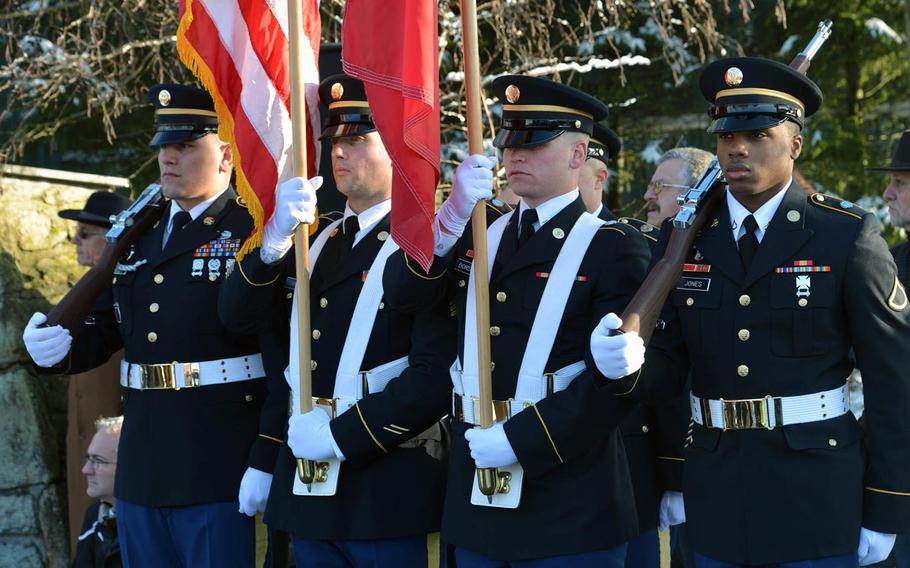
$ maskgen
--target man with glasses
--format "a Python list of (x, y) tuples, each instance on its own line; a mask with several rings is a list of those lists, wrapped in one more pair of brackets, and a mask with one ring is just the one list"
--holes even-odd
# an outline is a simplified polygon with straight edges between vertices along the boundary
[(645, 192), (644, 198), (648, 205), (647, 222), (653, 226), (660, 227), (664, 220), (675, 215), (679, 210), (679, 206), (676, 200), (679, 192), (688, 188), (697, 183), (713, 158), (711, 153), (700, 149), (688, 147), (673, 148), (662, 155), (657, 162), (657, 167)]
[[(85, 479), (80, 472), (83, 465), (83, 457), (95, 431), (95, 420), (100, 416), (113, 416), (121, 413), (119, 377), (122, 351), (112, 356), (108, 362), (86, 372), (69, 375), (67, 398), (66, 472), (71, 550), (75, 550), (78, 537), (81, 533), (82, 514), (92, 501), (86, 497)], [(69, 209), (58, 211), (60, 217), (74, 222), (69, 241), (76, 247), (77, 262), (82, 266), (91, 267), (96, 264), (106, 244), (105, 235), (111, 226), (110, 216), (118, 214), (129, 206), (130, 200), (122, 195), (107, 191), (96, 191), (90, 195), (82, 209)], [(114, 300), (109, 291), (97, 300), (93, 311), (110, 310)]]
[(85, 456), (82, 470), (87, 482), (86, 494), (93, 502), (84, 513), (84, 517), (75, 552), (73, 568), (112, 568), (121, 566), (120, 549), (116, 524), (114, 486), (117, 456), (117, 451), (123, 419), (122, 415), (109, 418), (100, 418), (95, 421), (96, 432), (92, 439)]

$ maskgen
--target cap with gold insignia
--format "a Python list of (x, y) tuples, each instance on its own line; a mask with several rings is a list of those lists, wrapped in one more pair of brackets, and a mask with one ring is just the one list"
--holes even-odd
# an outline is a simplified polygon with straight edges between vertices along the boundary
[(359, 80), (344, 74), (336, 74), (325, 79), (320, 83), (319, 90), (320, 99), (328, 108), (328, 113), (320, 139), (367, 134), (376, 130), (366, 95), (363, 83)]
[(790, 120), (803, 127), (805, 118), (815, 113), (822, 104), (822, 93), (816, 84), (803, 74), (781, 63), (765, 59), (752, 57), (737, 57), (718, 60), (708, 65), (701, 74), (699, 83), (703, 96), (712, 105), (708, 112), (713, 121), (707, 132), (716, 133), (750, 131), (770, 128)]
[(867, 171), (910, 171), (910, 131), (905, 131), (902, 135), (901, 139), (895, 147), (891, 163), (885, 166), (871, 167), (866, 168)]
[(600, 160), (607, 166), (610, 158), (618, 156), (622, 146), (620, 137), (610, 128), (598, 122), (593, 124), (593, 133), (588, 145), (587, 158)]
[(148, 98), (155, 108), (155, 132), (148, 145), (155, 146), (185, 142), (198, 139), (210, 133), (217, 132), (218, 126), (218, 119), (211, 96), (205, 91), (196, 87), (176, 84), (158, 84), (149, 89)]
[(576, 89), (544, 78), (515, 75), (505, 75), (493, 80), (493, 90), (503, 105), (500, 129), (493, 143), (498, 148), (533, 147), (542, 145), (569, 131), (581, 132), (589, 135), (593, 134), (593, 124), (606, 118), (608, 109), (602, 102)]

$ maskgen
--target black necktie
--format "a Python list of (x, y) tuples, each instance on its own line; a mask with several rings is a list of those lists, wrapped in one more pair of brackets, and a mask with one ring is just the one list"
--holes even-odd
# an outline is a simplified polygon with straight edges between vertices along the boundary
[(182, 229), (192, 220), (189, 212), (182, 210), (175, 214), (172, 220), (172, 233), (178, 231)]
[(748, 272), (756, 253), (759, 243), (756, 234), (758, 227), (757, 223), (751, 214), (744, 219), (743, 224), (745, 231), (738, 241), (739, 252), (745, 271)]
[(533, 224), (538, 221), (538, 215), (535, 209), (528, 209), (523, 212), (520, 222), (519, 229), (518, 244), (519, 248), (529, 240), (533, 236), (534, 232)]
[(350, 250), (352, 247), (354, 242), (355, 236), (360, 229), (359, 221), (357, 215), (351, 215), (345, 219), (343, 225), (344, 225), (343, 244), (343, 250)]

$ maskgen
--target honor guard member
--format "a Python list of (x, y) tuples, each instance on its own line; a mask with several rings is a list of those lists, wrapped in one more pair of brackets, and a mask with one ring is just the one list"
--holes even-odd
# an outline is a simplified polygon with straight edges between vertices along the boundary
[(257, 336), (231, 332), (220, 323), (217, 310), (218, 291), (243, 239), (253, 229), (250, 218), (231, 187), (232, 157), (230, 146), (216, 136), (218, 121), (210, 95), (195, 87), (166, 84), (153, 87), (148, 95), (155, 108), (155, 133), (149, 145), (158, 149), (162, 193), (169, 199), (160, 218), (117, 263), (113, 279), (113, 310), (96, 312), (75, 340), (60, 326), (37, 328), (46, 318), (35, 313), (23, 335), (28, 350), (43, 374), (69, 374), (98, 366), (123, 346), (125, 359), (122, 368), (124, 422), (119, 446), (115, 490), (121, 549), (127, 566), (250, 566), (254, 561), (254, 519), (238, 513), (237, 493), (247, 464), (266, 469), (275, 459), (257, 433), (266, 386)]
[[(458, 567), (527, 566), (623, 566), (626, 542), (639, 533), (630, 477), (617, 426), (629, 407), (614, 396), (604, 397), (595, 389), (585, 362), (589, 333), (604, 313), (622, 310), (645, 276), (648, 248), (638, 232), (614, 223), (606, 223), (587, 213), (577, 185), (594, 123), (606, 117), (607, 106), (580, 91), (548, 80), (523, 76), (506, 76), (495, 79), (493, 89), (503, 104), (502, 123), (494, 145), (501, 148), (509, 186), (522, 200), (512, 213), (490, 212), (494, 220), (488, 230), (490, 278), (490, 343), (495, 425), (479, 429), (473, 266), (473, 232), (467, 227), (474, 202), (492, 195), (491, 160), (473, 155), (457, 168), (452, 194), (437, 214), (436, 258), (429, 275), (401, 254), (397, 259), (410, 286), (397, 289), (417, 304), (440, 293), (455, 303), (459, 325), (459, 357), (453, 368), (452, 443), (442, 537), (455, 545)], [(494, 468), (513, 473), (508, 490), (486, 498), (475, 490), (476, 468)], [(617, 377), (625, 376), (624, 368), (613, 369)]]
[[(655, 334), (648, 349), (648, 360), (630, 394), (669, 378), (673, 368), (683, 374), (691, 363), (693, 433), (688, 443), (683, 484), (688, 532), (700, 566), (767, 565), (857, 566), (887, 558), (896, 534), (910, 528), (910, 385), (904, 372), (910, 363), (910, 328), (906, 295), (874, 217), (849, 202), (819, 194), (807, 195), (791, 176), (802, 147), (801, 126), (821, 105), (822, 93), (812, 81), (787, 66), (763, 59), (743, 57), (720, 60), (707, 66), (700, 79), (701, 92), (710, 103), (719, 162), (729, 188), (687, 255), (681, 278), (661, 314), (667, 329)], [(865, 429), (860, 429), (848, 407), (846, 379), (856, 365), (863, 373), (865, 392)], [(677, 351), (670, 368), (654, 349), (660, 346)], [(627, 392), (634, 381), (601, 382), (617, 392)], [(596, 332), (591, 342), (597, 362), (600, 342), (612, 339)]]
[(621, 141), (618, 135), (607, 126), (598, 122), (593, 124), (593, 133), (588, 144), (586, 161), (579, 174), (578, 187), (586, 208), (589, 213), (606, 221), (615, 221), (616, 217), (603, 203), (604, 194), (607, 190), (609, 178), (608, 164), (610, 159), (618, 155), (621, 149)]
[[(868, 171), (889, 172), (890, 180), (884, 192), (883, 197), (888, 205), (891, 226), (910, 231), (910, 131), (905, 131), (895, 149), (891, 163), (885, 166), (867, 168)], [(905, 287), (910, 283), (910, 242), (903, 242), (890, 250), (897, 266), (898, 278)]]
[[(441, 316), (428, 306), (415, 316), (395, 309), (384, 296), (383, 269), (389, 254), (398, 248), (390, 236), (392, 163), (373, 122), (363, 83), (345, 75), (334, 75), (320, 83), (320, 97), (330, 109), (320, 138), (332, 140), (332, 168), (338, 190), (348, 198), (343, 218), (327, 224), (313, 241), (311, 255), (312, 392), (318, 400), (312, 411), (287, 418), (288, 400), (299, 410), (296, 341), (292, 340), (288, 377), (293, 393), (281, 372), (269, 378), (284, 390), (266, 405), (283, 408), (287, 443), (281, 446), (266, 514), (266, 524), (291, 534), (298, 566), (426, 567), (439, 548), (438, 534), (445, 480), (442, 437), (439, 421), (450, 409), (448, 367), (454, 357), (454, 324), (444, 304)], [(294, 286), (284, 284), (296, 273), (291, 238), (298, 223), (312, 223), (320, 178), (294, 178), (278, 186), (275, 212), (264, 228), (263, 246), (241, 260), (221, 296), (221, 315), (231, 328), (262, 332), (263, 326), (288, 330)], [(297, 479), (296, 457), (326, 462), (338, 471), (334, 494), (310, 495)], [(288, 349), (283, 350), (280, 367), (289, 366)], [(325, 483), (313, 483), (311, 488), (318, 493)], [(296, 332), (296, 319), (291, 319), (292, 334)]]

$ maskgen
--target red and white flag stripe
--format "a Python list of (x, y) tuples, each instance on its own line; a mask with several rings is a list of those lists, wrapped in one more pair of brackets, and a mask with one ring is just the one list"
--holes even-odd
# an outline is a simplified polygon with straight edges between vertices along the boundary
[[(213, 96), (220, 121), (219, 135), (232, 145), (239, 194), (247, 204), (255, 223), (254, 233), (244, 245), (241, 255), (261, 243), (262, 228), (274, 211), (276, 184), (292, 175), (288, 155), (292, 140), (290, 113), (290, 81), (287, 6), (283, 0), (181, 0), (177, 44), (181, 58)], [(298, 0), (304, 3), (304, 56), (301, 67), (306, 85), (308, 161), (307, 171), (314, 176), (319, 162), (318, 54), (321, 31), (318, 0)]]

